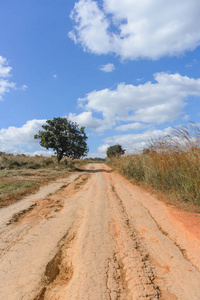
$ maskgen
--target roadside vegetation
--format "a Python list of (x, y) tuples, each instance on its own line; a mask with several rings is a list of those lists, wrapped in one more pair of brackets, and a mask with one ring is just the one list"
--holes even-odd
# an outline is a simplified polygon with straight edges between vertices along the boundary
[(108, 157), (110, 158), (117, 155), (121, 155), (125, 154), (125, 149), (123, 149), (121, 145), (117, 144), (109, 147), (108, 148), (106, 152), (107, 156)]
[(36, 191), (40, 186), (45, 184), (60, 177), (68, 176), (69, 172), (73, 171), (85, 164), (90, 162), (89, 160), (79, 159), (72, 160), (70, 159), (63, 159), (58, 166), (56, 157), (43, 157), (41, 156), (31, 157), (23, 155), (17, 155), (7, 154), (0, 152), (0, 208), (11, 204), (22, 198), (24, 196)]
[(135, 152), (135, 154), (123, 156), (114, 156), (106, 160), (108, 164), (125, 175), (128, 179), (132, 179), (135, 183), (139, 183), (149, 187), (153, 187), (153, 189), (164, 193), (170, 201), (170, 203), (189, 203), (196, 206), (200, 206), (200, 129), (193, 123), (187, 126), (179, 129), (174, 129), (174, 132), (169, 136), (157, 139), (152, 139), (149, 143), (148, 147), (140, 152)]
[(34, 138), (40, 140), (40, 145), (47, 149), (53, 149), (56, 155), (49, 158), (40, 156), (31, 157), (24, 155), (13, 155), (0, 152), (0, 208), (13, 203), (20, 199), (21, 197), (37, 190), (40, 186), (45, 184), (49, 181), (54, 180), (61, 176), (67, 176), (69, 171), (73, 171), (77, 169), (82, 165), (90, 162), (90, 160), (84, 160), (79, 158), (86, 156), (89, 150), (86, 142), (87, 138), (84, 127), (79, 128), (78, 124), (70, 121), (65, 118), (53, 118), (53, 120), (47, 120), (45, 125), (42, 125), (42, 129), (38, 133), (34, 135)]
[(75, 159), (79, 159), (82, 157), (86, 156), (89, 150), (86, 142), (87, 138), (84, 127), (79, 127), (77, 123), (72, 122), (66, 118), (62, 118), (58, 117), (59, 118), (53, 118), (53, 120), (47, 120), (45, 125), (42, 125), (43, 130), (41, 130), (36, 134), (34, 136), (35, 139), (39, 139), (41, 146), (47, 149), (53, 149), (57, 156), (58, 165), (64, 156), (65, 157)]

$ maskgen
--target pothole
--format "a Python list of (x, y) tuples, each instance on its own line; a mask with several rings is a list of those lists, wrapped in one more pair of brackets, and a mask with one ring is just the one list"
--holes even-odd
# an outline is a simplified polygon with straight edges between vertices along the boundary
[(89, 175), (87, 174), (83, 174), (85, 175), (81, 175), (78, 179), (74, 187), (76, 190), (81, 188), (88, 180), (89, 179)]
[(60, 272), (60, 265), (62, 257), (62, 251), (60, 248), (58, 251), (51, 261), (47, 264), (45, 272), (46, 284), (49, 284), (53, 282), (59, 274)]
[(50, 260), (46, 266), (43, 279), (44, 285), (38, 294), (34, 299), (35, 300), (41, 300), (48, 299), (48, 295), (46, 295), (47, 293), (52, 292), (55, 287), (60, 286), (66, 285), (71, 279), (73, 275), (73, 267), (69, 257), (68, 256), (68, 249), (72, 246), (72, 242), (73, 242), (76, 236), (76, 231), (72, 230), (74, 229), (69, 229), (69, 230), (63, 237), (60, 241), (58, 245), (58, 249), (56, 253), (52, 259)]

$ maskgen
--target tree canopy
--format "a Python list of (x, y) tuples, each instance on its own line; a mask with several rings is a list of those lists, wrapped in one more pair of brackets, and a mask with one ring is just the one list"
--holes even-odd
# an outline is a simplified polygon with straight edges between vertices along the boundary
[(107, 157), (110, 157), (108, 158), (118, 155), (123, 155), (125, 152), (125, 148), (124, 150), (120, 144), (116, 144), (116, 145), (108, 147), (107, 150)]
[(82, 157), (87, 155), (88, 151), (87, 142), (86, 144), (87, 137), (85, 133), (85, 128), (83, 127), (79, 128), (78, 124), (70, 121), (65, 118), (61, 118), (59, 117), (52, 120), (47, 120), (45, 125), (41, 125), (44, 130), (39, 131), (34, 137), (36, 139), (40, 139), (40, 145), (47, 149), (53, 149), (57, 156), (58, 164), (63, 157), (69, 157), (73, 159)]

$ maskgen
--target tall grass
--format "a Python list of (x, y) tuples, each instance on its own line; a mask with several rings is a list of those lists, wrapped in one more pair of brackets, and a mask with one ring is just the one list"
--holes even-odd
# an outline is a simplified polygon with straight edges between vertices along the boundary
[(175, 198), (186, 202), (190, 202), (195, 204), (200, 205), (200, 130), (193, 122), (189, 125), (176, 130), (169, 136), (157, 139), (152, 139), (146, 149), (139, 153), (122, 157), (113, 157), (108, 163), (122, 172), (126, 176), (133, 179), (137, 182), (142, 182), (149, 185), (149, 184), (156, 189), (174, 196)]

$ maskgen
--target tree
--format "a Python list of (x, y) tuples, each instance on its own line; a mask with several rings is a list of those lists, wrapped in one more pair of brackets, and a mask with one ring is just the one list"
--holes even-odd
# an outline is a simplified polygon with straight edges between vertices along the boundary
[(123, 155), (125, 153), (125, 149), (123, 149), (121, 145), (117, 144), (116, 145), (108, 147), (107, 152), (106, 152), (108, 157), (110, 158), (111, 157), (118, 155)]
[(52, 120), (47, 120), (45, 125), (41, 125), (44, 131), (39, 131), (38, 134), (34, 135), (34, 139), (40, 139), (40, 145), (45, 148), (54, 150), (57, 156), (58, 164), (63, 157), (69, 157), (73, 159), (82, 157), (87, 155), (88, 151), (87, 142), (86, 144), (87, 137), (84, 130), (84, 127), (78, 128), (78, 124), (70, 121), (65, 118), (61, 118), (59, 117)]

